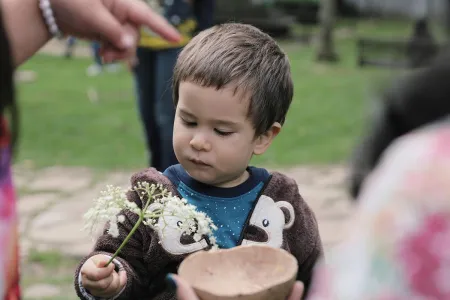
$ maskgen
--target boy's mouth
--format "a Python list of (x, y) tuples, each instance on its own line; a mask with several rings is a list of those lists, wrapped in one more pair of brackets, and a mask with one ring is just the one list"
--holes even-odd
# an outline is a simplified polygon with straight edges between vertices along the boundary
[(209, 164), (201, 160), (193, 158), (194, 159), (189, 159), (189, 161), (196, 165), (201, 166), (210, 166)]

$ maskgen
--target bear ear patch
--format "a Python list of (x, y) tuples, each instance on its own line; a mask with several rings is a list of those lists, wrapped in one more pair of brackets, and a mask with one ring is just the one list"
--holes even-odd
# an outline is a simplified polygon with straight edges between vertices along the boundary
[(291, 221), (291, 214), (289, 210), (285, 207), (281, 206), (280, 208), (284, 215), (285, 220), (285, 224), (289, 224)]

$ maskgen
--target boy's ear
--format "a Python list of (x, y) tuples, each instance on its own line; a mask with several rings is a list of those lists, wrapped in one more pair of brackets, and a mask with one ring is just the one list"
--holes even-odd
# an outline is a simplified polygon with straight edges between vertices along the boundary
[(278, 135), (281, 130), (281, 126), (280, 123), (276, 122), (272, 124), (272, 125), (268, 130), (256, 138), (254, 147), (253, 154), (258, 155), (263, 154), (268, 148), (271, 144), (274, 138)]

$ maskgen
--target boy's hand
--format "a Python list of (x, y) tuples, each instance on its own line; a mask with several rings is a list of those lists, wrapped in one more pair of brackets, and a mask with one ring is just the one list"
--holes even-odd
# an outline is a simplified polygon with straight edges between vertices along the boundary
[(103, 255), (95, 255), (87, 260), (83, 265), (80, 271), (82, 279), (82, 284), (85, 289), (89, 291), (90, 294), (97, 297), (109, 298), (118, 294), (126, 284), (127, 280), (126, 271), (120, 271), (118, 273), (114, 270), (115, 266), (112, 262), (106, 268), (105, 266), (110, 258)]

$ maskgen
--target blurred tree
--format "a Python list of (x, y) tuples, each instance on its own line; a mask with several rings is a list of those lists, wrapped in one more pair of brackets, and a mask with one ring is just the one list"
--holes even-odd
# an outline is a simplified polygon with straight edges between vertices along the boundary
[(338, 56), (335, 51), (333, 36), (333, 31), (336, 19), (336, 10), (337, 0), (321, 0), (320, 3), (319, 18), (320, 26), (318, 39), (317, 58), (318, 61), (330, 62), (334, 62), (338, 61)]

